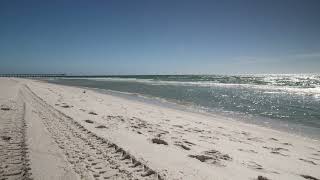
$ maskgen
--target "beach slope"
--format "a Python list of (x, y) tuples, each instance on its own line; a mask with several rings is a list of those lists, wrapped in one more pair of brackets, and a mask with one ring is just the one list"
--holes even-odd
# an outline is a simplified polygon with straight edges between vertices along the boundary
[(1, 163), (0, 177), (12, 179), (23, 177), (37, 179), (190, 179), (256, 179), (264, 177), (271, 179), (292, 179), (303, 180), (320, 178), (320, 142), (316, 140), (237, 121), (221, 116), (210, 116), (178, 110), (100, 93), (95, 91), (81, 88), (58, 85), (33, 80), (0, 78), (0, 137), (0, 159)]

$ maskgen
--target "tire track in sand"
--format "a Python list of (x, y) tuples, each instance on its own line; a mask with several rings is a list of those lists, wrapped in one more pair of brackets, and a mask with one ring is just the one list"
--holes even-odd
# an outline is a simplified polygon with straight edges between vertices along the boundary
[(19, 91), (27, 101), (38, 111), (36, 112), (42, 119), (44, 124), (57, 144), (62, 149), (68, 160), (72, 164), (75, 171), (77, 173), (83, 178), (88, 179), (164, 179), (159, 174), (141, 162), (117, 145), (103, 138), (99, 137), (86, 129), (80, 124), (68, 116), (59, 111), (48, 104), (34, 93), (32, 91), (29, 87), (25, 86)]
[(0, 180), (4, 180), (19, 179), (25, 180), (30, 179), (30, 169), (28, 155), (28, 148), (26, 144), (26, 133), (25, 110), (25, 103), (24, 103), (18, 99), (17, 101), (1, 102), (1, 104), (5, 104), (6, 108), (1, 108), (0, 113), (0, 175)]

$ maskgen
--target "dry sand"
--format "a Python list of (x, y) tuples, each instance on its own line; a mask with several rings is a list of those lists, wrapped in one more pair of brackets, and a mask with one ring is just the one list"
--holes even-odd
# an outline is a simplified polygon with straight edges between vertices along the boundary
[(320, 179), (320, 145), (319, 141), (250, 124), (240, 122), (220, 116), (209, 116), (167, 108), (126, 99), (96, 92), (92, 90), (84, 90), (80, 88), (57, 85), (32, 80), (0, 78), (0, 179), (170, 179), (248, 179), (252, 180), (265, 177), (269, 179), (312, 180)]

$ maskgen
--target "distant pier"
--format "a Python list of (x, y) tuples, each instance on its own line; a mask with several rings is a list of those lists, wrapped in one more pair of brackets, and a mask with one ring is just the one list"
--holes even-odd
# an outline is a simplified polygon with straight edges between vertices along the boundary
[(9, 77), (24, 78), (39, 78), (54, 77), (64, 77), (67, 75), (65, 74), (0, 74), (0, 77)]

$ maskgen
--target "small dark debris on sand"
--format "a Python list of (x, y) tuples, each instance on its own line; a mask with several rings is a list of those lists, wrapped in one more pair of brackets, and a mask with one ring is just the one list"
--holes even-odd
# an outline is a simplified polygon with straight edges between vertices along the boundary
[(11, 138), (12, 137), (6, 136), (1, 136), (1, 138), (2, 140), (9, 141)]
[(279, 140), (275, 138), (270, 138), (270, 140), (277, 141)]
[(89, 124), (95, 123), (91, 120), (85, 120), (86, 123), (91, 123)]
[(83, 92), (84, 93), (86, 93), (85, 89)]
[(92, 111), (90, 111), (89, 114), (94, 115), (98, 115), (98, 114)]
[(313, 177), (309, 175), (299, 175), (306, 179), (311, 180), (320, 180), (317, 178)]
[(182, 144), (175, 144), (175, 145), (180, 147), (186, 150), (190, 150), (190, 148)]
[(271, 180), (269, 178), (262, 176), (258, 176), (257, 180)]
[(153, 138), (152, 141), (152, 143), (159, 144), (167, 145), (169, 144), (165, 141), (161, 139), (155, 138)]
[(70, 108), (72, 106), (67, 105), (63, 105), (60, 107), (66, 108)]
[(103, 125), (100, 125), (95, 128), (103, 129), (101, 128), (107, 128), (107, 127)]

